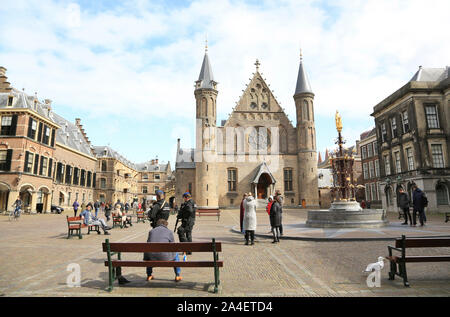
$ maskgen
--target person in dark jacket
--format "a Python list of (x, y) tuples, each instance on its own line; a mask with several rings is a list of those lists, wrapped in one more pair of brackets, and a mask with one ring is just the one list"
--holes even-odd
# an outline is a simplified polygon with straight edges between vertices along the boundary
[(406, 193), (405, 192), (403, 188), (400, 188), (399, 191), (399, 206), (402, 210), (404, 214), (404, 223), (403, 221), (402, 225), (407, 225), (409, 220), (411, 226), (413, 225), (411, 216), (410, 211), (410, 200), (408, 194)]
[[(284, 200), (280, 190), (276, 190), (274, 199), (274, 201), (276, 197), (278, 197), (278, 201), (281, 207), (283, 204), (283, 202)], [(279, 231), (281, 236), (283, 236), (283, 232), (282, 217), (282, 210), (281, 208), (280, 222)]]
[(427, 198), (424, 192), (419, 188), (415, 185), (412, 187), (413, 191), (413, 226), (416, 226), (416, 214), (418, 213), (421, 226), (425, 225), (424, 224), (425, 219), (424, 208), (427, 206), (428, 202)]
[(280, 242), (279, 237), (280, 237), (281, 215), (282, 213), (281, 196), (275, 196), (274, 200), (271, 206), (270, 213), (270, 222), (272, 229), (273, 237), (274, 239), (272, 243), (275, 243)]
[(154, 229), (156, 226), (156, 224), (159, 219), (163, 219), (168, 220), (168, 219), (170, 215), (170, 208), (169, 203), (164, 200), (165, 196), (163, 191), (161, 190), (157, 190), (156, 192), (157, 200), (153, 205), (151, 210), (149, 213), (149, 217), (151, 225)]
[(177, 231), (179, 238), (179, 242), (192, 242), (192, 231), (195, 223), (195, 219), (196, 207), (195, 202), (193, 201), (189, 192), (183, 194), (184, 201), (182, 204), (177, 215), (177, 219), (181, 220), (181, 225)]
[(95, 212), (95, 216), (96, 218), (98, 217), (98, 213), (100, 206), (100, 202), (97, 200), (96, 200), (93, 207), (94, 207)]
[[(156, 223), (156, 227), (152, 229), (149, 233), (147, 241), (148, 243), (163, 242), (167, 243), (171, 243), (175, 242), (173, 232), (167, 228), (168, 224), (167, 220), (160, 218)], [(144, 260), (151, 261), (179, 261), (179, 257), (177, 252), (149, 252), (144, 254)], [(182, 280), (181, 274), (181, 269), (178, 267), (174, 267), (175, 277), (175, 282), (178, 282)], [(147, 281), (154, 279), (152, 267), (147, 267), (146, 271), (147, 273)]]

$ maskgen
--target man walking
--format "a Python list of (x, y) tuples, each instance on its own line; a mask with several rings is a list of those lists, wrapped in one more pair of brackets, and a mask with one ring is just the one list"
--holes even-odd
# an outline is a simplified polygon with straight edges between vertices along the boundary
[(79, 203), (78, 203), (77, 199), (76, 199), (73, 204), (74, 213), (74, 217), (78, 216), (77, 215), (77, 212), (79, 207)]
[(425, 217), (424, 210), (425, 206), (427, 206), (428, 202), (427, 198), (425, 194), (421, 189), (416, 186), (418, 185), (413, 185), (412, 190), (413, 188), (413, 226), (416, 226), (416, 215), (418, 212), (419, 216), (419, 220), (422, 227), (424, 225)]
[(149, 218), (151, 223), (151, 225), (154, 229), (159, 219), (163, 219), (168, 220), (170, 213), (170, 208), (169, 204), (165, 200), (165, 193), (161, 190), (157, 190), (156, 192), (157, 200), (153, 205), (153, 206), (149, 214)]
[(399, 191), (399, 206), (402, 210), (404, 214), (404, 223), (403, 221), (402, 225), (407, 225), (409, 220), (411, 226), (413, 225), (410, 212), (410, 200), (408, 194), (406, 193), (405, 192), (403, 188), (400, 188)]
[(183, 194), (184, 201), (182, 204), (178, 213), (177, 218), (181, 220), (181, 225), (177, 231), (179, 238), (179, 242), (192, 242), (192, 233), (193, 227), (195, 223), (195, 219), (196, 207), (191, 195), (189, 192)]
[(98, 199), (97, 199), (94, 204), (95, 214), (96, 219), (98, 216), (98, 212), (100, 207), (100, 203), (99, 203)]

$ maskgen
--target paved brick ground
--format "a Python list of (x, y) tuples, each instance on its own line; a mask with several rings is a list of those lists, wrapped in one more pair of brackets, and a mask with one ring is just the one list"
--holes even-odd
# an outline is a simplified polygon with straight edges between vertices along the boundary
[[(67, 227), (65, 215), (23, 215), (20, 221), (10, 223), (5, 216), (0, 216), (0, 295), (9, 296), (193, 296), (450, 296), (450, 263), (414, 264), (407, 266), (411, 287), (406, 289), (400, 280), (391, 281), (387, 279), (387, 266), (382, 270), (381, 288), (368, 288), (365, 281), (367, 276), (363, 271), (368, 264), (376, 261), (377, 257), (386, 255), (389, 241), (305, 241), (290, 239), (282, 240), (280, 244), (272, 244), (270, 239), (260, 236), (254, 246), (245, 246), (243, 236), (232, 230), (238, 224), (239, 210), (224, 210), (219, 222), (216, 217), (205, 217), (197, 219), (193, 235), (195, 241), (209, 241), (213, 236), (224, 244), (221, 256), (225, 263), (221, 273), (222, 288), (219, 295), (210, 292), (213, 280), (213, 269), (182, 269), (184, 280), (176, 285), (173, 281), (173, 270), (168, 268), (155, 268), (154, 273), (156, 280), (146, 283), (145, 268), (123, 268), (123, 275), (133, 282), (124, 287), (116, 287), (111, 294), (106, 292), (107, 280), (107, 270), (103, 263), (106, 255), (101, 251), (101, 244), (107, 236), (94, 234), (86, 235), (80, 240), (76, 238), (66, 239)], [(139, 223), (128, 229), (113, 229), (109, 238), (112, 242), (145, 242), (150, 225)], [(71, 263), (77, 263), (81, 266), (82, 284), (80, 288), (70, 288), (66, 286), (67, 265)], [(286, 226), (294, 226), (304, 221), (305, 212), (286, 210), (283, 219)], [(269, 230), (266, 211), (258, 211), (259, 234), (266, 234)], [(427, 254), (450, 253), (450, 248), (439, 250), (414, 250), (410, 254)], [(441, 216), (429, 216), (428, 226), (443, 226), (443, 220)], [(193, 254), (190, 259), (210, 259), (210, 254)], [(125, 259), (140, 259), (142, 255), (128, 254)], [(450, 223), (439, 229), (450, 234)], [(173, 229), (175, 220), (172, 215), (168, 225)], [(391, 214), (391, 222), (397, 222), (396, 215)]]

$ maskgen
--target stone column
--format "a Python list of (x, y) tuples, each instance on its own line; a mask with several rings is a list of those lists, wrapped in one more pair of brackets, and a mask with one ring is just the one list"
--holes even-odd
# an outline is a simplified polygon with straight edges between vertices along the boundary
[(17, 191), (10, 190), (8, 195), (8, 199), (6, 209), (9, 212), (14, 210), (13, 204), (17, 198), (17, 197), (19, 194), (19, 192)]
[(31, 211), (32, 213), (36, 213), (37, 194), (37, 192), (35, 191), (33, 191), (32, 194), (30, 208), (31, 206)]

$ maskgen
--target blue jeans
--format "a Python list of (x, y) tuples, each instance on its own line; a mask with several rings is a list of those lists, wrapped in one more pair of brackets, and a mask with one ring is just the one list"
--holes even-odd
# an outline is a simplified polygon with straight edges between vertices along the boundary
[(98, 215), (98, 210), (100, 209), (96, 208), (95, 209), (95, 215), (96, 219)]
[[(181, 271), (180, 267), (174, 267), (174, 271), (176, 275), (176, 276), (180, 276)], [(148, 267), (146, 268), (147, 274), (147, 276), (151, 276), (152, 274), (152, 267)], [(179, 261), (179, 257), (177, 252), (173, 260), (174, 261)]]

